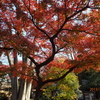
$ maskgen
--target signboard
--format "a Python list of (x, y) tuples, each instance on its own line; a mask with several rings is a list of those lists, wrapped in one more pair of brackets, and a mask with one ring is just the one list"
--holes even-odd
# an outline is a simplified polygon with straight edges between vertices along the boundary
[(90, 91), (100, 91), (100, 88), (90, 88)]

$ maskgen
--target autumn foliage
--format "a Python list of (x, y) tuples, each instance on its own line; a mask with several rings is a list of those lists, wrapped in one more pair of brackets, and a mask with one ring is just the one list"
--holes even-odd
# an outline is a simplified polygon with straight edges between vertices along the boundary
[[(37, 82), (37, 86), (40, 88), (36, 88), (37, 91), (44, 85), (48, 83), (48, 82), (52, 82), (57, 81), (63, 78), (69, 73), (74, 70), (74, 72), (79, 72), (85, 69), (89, 69), (92, 68), (97, 69), (99, 68), (100, 56), (100, 9), (100, 1), (98, 0), (1, 0), (0, 3), (0, 53), (1, 57), (4, 56), (9, 58), (10, 54), (12, 61), (16, 61), (14, 59), (18, 56), (16, 64), (15, 62), (11, 63), (9, 62), (9, 66), (8, 69), (11, 74), (12, 72), (14, 77), (27, 78), (31, 79)], [(55, 65), (59, 68), (69, 69), (68, 70), (68, 71), (57, 79), (51, 79), (43, 80), (41, 76), (41, 74), (47, 75), (46, 71), (50, 69), (51, 66), (55, 66)], [(27, 62), (24, 58), (24, 60), (21, 60), (20, 57), (25, 57), (29, 60)], [(60, 64), (56, 62), (61, 60), (63, 59), (63, 63), (62, 60)], [(2, 69), (4, 65), (0, 65), (0, 69), (2, 66)], [(9, 59), (7, 60), (10, 61)]]

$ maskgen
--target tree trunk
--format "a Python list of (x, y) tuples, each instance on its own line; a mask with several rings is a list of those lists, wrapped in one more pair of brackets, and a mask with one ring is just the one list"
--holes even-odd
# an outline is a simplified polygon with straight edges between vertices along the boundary
[(20, 86), (19, 95), (18, 96), (18, 100), (30, 100), (30, 96), (32, 83), (31, 81), (29, 82), (26, 80), (22, 80)]
[[(17, 77), (13, 77), (11, 73), (10, 72), (9, 76), (11, 80), (12, 93), (11, 100), (16, 100), (17, 99), (17, 95), (18, 91), (17, 93), (18, 89), (18, 81)], [(10, 52), (7, 52), (7, 55), (9, 66), (12, 66), (13, 64), (17, 64), (18, 60), (16, 55), (16, 57), (14, 57), (13, 61), (10, 55)]]
[[(9, 74), (11, 80), (12, 94), (11, 100), (30, 100), (30, 95), (31, 91), (32, 81), (28, 82), (30, 81), (27, 81), (27, 79), (23, 80), (22, 79), (20, 83), (18, 83), (18, 77), (13, 77), (12, 74)], [(12, 61), (12, 59), (9, 52), (7, 54), (8, 61), (10, 66), (14, 65), (18, 63), (18, 61), (17, 52), (13, 59)], [(27, 56), (26, 58), (23, 54), (22, 57), (22, 61), (25, 63), (27, 63), (27, 59), (28, 61)], [(30, 65), (32, 66), (32, 62)]]
[(25, 96), (26, 88), (26, 80), (21, 80), (20, 83), (19, 91), (18, 96), (18, 100), (25, 100)]
[(21, 82), (19, 88), (19, 92), (16, 84), (16, 82), (17, 82), (15, 78), (13, 79), (11, 80), (13, 80), (12, 83), (13, 83), (12, 86), (12, 95), (11, 100), (30, 100), (30, 96), (32, 84), (32, 81), (28, 82), (30, 81), (25, 80), (21, 80)]
[(40, 88), (42, 87), (38, 86), (37, 87), (35, 93), (35, 95), (34, 100), (39, 100), (40, 94), (41, 93)]
[(25, 98), (27, 99), (25, 100), (30, 100), (31, 91), (32, 85), (32, 81), (29, 82), (27, 81), (26, 94)]
[(15, 78), (11, 78), (11, 80), (12, 92), (11, 100), (16, 100), (17, 98), (18, 85), (18, 81), (16, 76)]

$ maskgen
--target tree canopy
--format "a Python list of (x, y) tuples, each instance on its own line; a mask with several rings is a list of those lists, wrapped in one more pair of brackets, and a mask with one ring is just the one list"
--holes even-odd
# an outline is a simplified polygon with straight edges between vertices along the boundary
[[(57, 81), (63, 78), (69, 73), (74, 70), (75, 72), (79, 72), (85, 69), (88, 69), (92, 67), (92, 68), (97, 69), (99, 68), (100, 50), (100, 44), (99, 46), (100, 40), (100, 1), (98, 0), (1, 0), (0, 3), (0, 55), (3, 56), (5, 55), (7, 58), (10, 66), (0, 65), (0, 69), (5, 70), (9, 70), (9, 74), (10, 73), (15, 77), (19, 76), (23, 79), (29, 79), (35, 80), (38, 84), (36, 90), (39, 91), (41, 87), (49, 82), (52, 82)], [(54, 79), (51, 79), (43, 80), (41, 76), (41, 72), (43, 72), (43, 69), (46, 68), (50, 67), (50, 63), (51, 64), (55, 65), (54, 61), (55, 61), (57, 57), (61, 57), (66, 60), (59, 66), (63, 66), (64, 64), (64, 68), (68, 69), (68, 71), (58, 78)], [(23, 59), (21, 61), (19, 57), (20, 55)], [(38, 97), (38, 92), (37, 92), (35, 97)]]

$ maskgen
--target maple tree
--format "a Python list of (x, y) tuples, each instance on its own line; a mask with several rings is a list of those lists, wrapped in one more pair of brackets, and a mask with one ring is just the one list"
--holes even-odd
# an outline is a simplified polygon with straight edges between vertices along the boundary
[[(4, 70), (9, 70), (9, 74), (12, 82), (13, 92), (12, 96), (12, 100), (26, 100), (25, 95), (23, 95), (27, 89), (31, 88), (32, 80), (33, 80), (37, 83), (36, 87), (36, 91), (34, 100), (38, 100), (38, 99), (40, 92), (41, 87), (46, 84), (50, 82), (54, 82), (59, 80), (63, 78), (69, 73), (74, 70), (75, 72), (78, 71), (78, 72), (91, 67), (95, 69), (99, 68), (98, 63), (99, 63), (100, 55), (99, 57), (100, 49), (100, 44), (99, 46), (100, 40), (100, 5), (100, 1), (98, 0), (1, 0), (0, 3), (0, 56), (4, 55), (6, 56), (8, 60), (9, 66), (1, 65), (0, 66), (1, 71)], [(51, 64), (56, 65), (52, 61), (56, 58), (61, 56), (65, 59), (64, 63), (60, 63), (62, 64), (57, 67), (65, 65), (65, 69), (70, 69), (62, 75), (55, 79), (51, 79), (43, 80), (41, 76), (41, 73), (45, 73), (43, 70), (44, 68), (49, 70), (49, 68)], [(18, 89), (17, 85), (18, 77), (20, 77), (20, 90), (22, 90), (18, 95)], [(19, 56), (21, 56), (23, 60), (18, 59)], [(29, 96), (30, 94), (25, 93)], [(14, 81), (15, 83), (14, 85), (13, 83)]]

